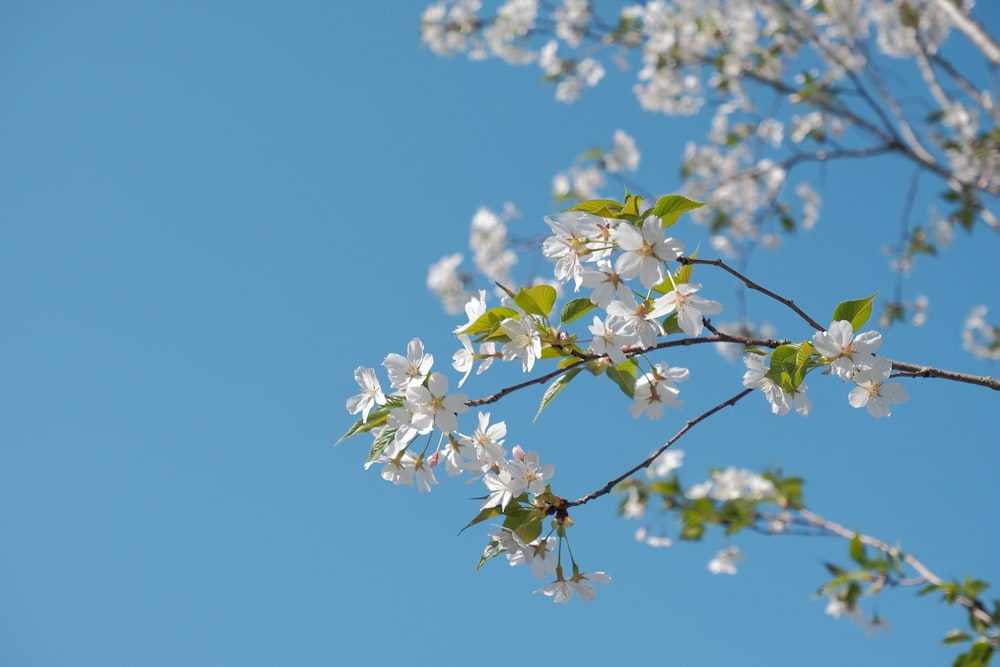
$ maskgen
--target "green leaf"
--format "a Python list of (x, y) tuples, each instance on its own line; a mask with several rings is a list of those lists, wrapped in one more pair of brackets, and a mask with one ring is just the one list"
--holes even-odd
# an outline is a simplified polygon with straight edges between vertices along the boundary
[(595, 308), (597, 306), (588, 298), (579, 298), (568, 301), (562, 308), (560, 319), (561, 323), (564, 324), (571, 322), (583, 316)]
[(958, 643), (966, 642), (971, 640), (971, 636), (963, 632), (958, 629), (954, 629), (948, 633), (943, 640), (943, 645), (950, 645)]
[(477, 565), (476, 570), (477, 571), (489, 560), (499, 555), (503, 551), (498, 540), (492, 540), (486, 547)]
[[(674, 277), (674, 281), (678, 284), (685, 283), (689, 283), (691, 279), (694, 267), (694, 264), (685, 264), (679, 268)], [(697, 258), (698, 253), (697, 249), (693, 252), (688, 256), (692, 258)]]
[(378, 458), (389, 444), (393, 441), (397, 428), (391, 427), (385, 427), (379, 434), (373, 443), (368, 457), (366, 463), (373, 461)]
[(339, 444), (351, 436), (370, 431), (375, 428), (385, 424), (389, 413), (393, 408), (400, 407), (403, 401), (402, 397), (390, 396), (386, 398), (386, 405), (379, 406), (369, 413), (367, 421), (357, 420), (340, 439), (336, 441), (335, 446)]
[(852, 560), (863, 566), (868, 562), (867, 560), (866, 551), (858, 533), (855, 534), (850, 543), (849, 550), (849, 554)]
[(518, 306), (522, 308), (525, 312), (543, 317), (548, 318), (557, 297), (556, 289), (548, 285), (537, 285), (526, 289), (522, 288), (513, 299)]
[(835, 577), (842, 577), (847, 574), (847, 571), (834, 564), (828, 562), (824, 562), (824, 565), (829, 572)]
[(705, 530), (704, 522), (699, 518), (693, 518), (692, 520), (686, 521), (682, 527), (679, 537), (683, 540), (694, 541), (698, 541), (703, 537)]
[(682, 213), (702, 207), (704, 203), (691, 200), (679, 195), (667, 195), (658, 199), (651, 212), (652, 214), (660, 218), (665, 228), (668, 228), (677, 222)]
[(472, 335), (485, 334), (489, 334), (495, 331), (502, 321), (510, 318), (519, 319), (519, 313), (513, 309), (501, 306), (489, 309), (474, 322), (458, 333)]
[(615, 218), (622, 212), (623, 208), (622, 204), (614, 200), (606, 199), (598, 199), (580, 202), (564, 211), (580, 211), (590, 213), (600, 217), (611, 218)]
[(977, 597), (989, 587), (988, 583), (984, 581), (967, 577), (962, 587), (963, 594), (971, 598)]
[(868, 298), (843, 302), (837, 306), (833, 314), (832, 321), (846, 320), (850, 322), (854, 332), (858, 332), (861, 327), (867, 322), (871, 315), (872, 311), (872, 303), (879, 292), (875, 292)]
[(583, 368), (575, 367), (554, 379), (545, 390), (539, 407), (533, 419), (533, 423), (536, 421), (542, 412), (548, 405)]
[[(504, 511), (498, 506), (491, 507), (482, 509), (477, 516), (461, 529), (460, 534), (470, 527), (479, 523), (496, 517), (504, 514)], [(507, 509), (510, 510), (510, 504)]]
[(641, 203), (643, 198), (637, 195), (626, 194), (625, 204), (621, 213), (622, 216), (630, 216), (634, 217), (639, 215)]
[(634, 393), (637, 376), (637, 362), (631, 358), (615, 366), (608, 367), (606, 373), (608, 377), (612, 379), (629, 398), (634, 399)]

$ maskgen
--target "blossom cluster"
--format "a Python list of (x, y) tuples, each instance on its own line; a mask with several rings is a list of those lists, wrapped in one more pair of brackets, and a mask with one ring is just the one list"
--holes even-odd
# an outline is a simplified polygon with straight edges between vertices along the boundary
[[(356, 369), (354, 376), (362, 391), (345, 402), (348, 412), (362, 416), (354, 431), (370, 430), (374, 438), (371, 454), (365, 468), (380, 464), (382, 478), (396, 485), (417, 486), (420, 491), (429, 491), (438, 483), (434, 471), (442, 462), (449, 478), (468, 473), (481, 479), (488, 491), (480, 508), (481, 513), (497, 510), (498, 515), (531, 506), (536, 529), (540, 525), (555, 468), (550, 464), (541, 464), (537, 452), (525, 452), (518, 444), (512, 448), (509, 459), (505, 443), (507, 428), (504, 421), (492, 423), (490, 413), (479, 412), (475, 430), (469, 435), (459, 432), (458, 416), (468, 410), (466, 394), (448, 393), (448, 378), (442, 373), (433, 371), (434, 356), (424, 352), (422, 341), (416, 337), (408, 344), (406, 356), (390, 352), (382, 362), (394, 392), (386, 395), (374, 370), (363, 366)], [(611, 579), (604, 572), (580, 573), (577, 563), (572, 561), (573, 575), (567, 579), (563, 574), (560, 546), (565, 537), (563, 529), (555, 536), (540, 536), (526, 542), (518, 532), (503, 527), (491, 534), (493, 555), (505, 552), (511, 565), (528, 564), (536, 577), (555, 576), (554, 581), (536, 591), (555, 598), (555, 602), (567, 602), (574, 592), (585, 602), (594, 598), (593, 583), (605, 583)], [(430, 438), (422, 448), (414, 446), (417, 436), (434, 434), (441, 433), (437, 445), (432, 448)], [(470, 318), (474, 316), (477, 302), (484, 303), (486, 294), (470, 303)], [(455, 366), (461, 370), (466, 362), (456, 353)]]
[[(713, 228), (712, 246), (726, 257), (744, 256), (758, 247), (776, 247), (782, 236), (765, 226), (777, 220), (783, 232), (814, 226), (820, 214), (820, 195), (805, 183), (792, 183), (788, 172), (797, 164), (894, 152), (943, 180), (949, 191), (945, 198), (959, 205), (946, 224), (970, 225), (975, 217), (997, 224), (976, 193), (1000, 193), (1000, 153), (996, 131), (996, 104), (989, 92), (967, 79), (966, 67), (956, 67), (943, 56), (945, 41), (955, 26), (975, 32), (971, 0), (952, 3), (939, 0), (813, 1), (790, 3), (783, 0), (647, 0), (608, 10), (582, 0), (541, 3), (536, 0), (440, 0), (427, 7), (422, 20), (424, 42), (438, 55), (465, 53), (475, 60), (498, 57), (513, 65), (538, 65), (560, 101), (570, 102), (601, 81), (613, 65), (636, 72), (633, 93), (643, 109), (673, 115), (691, 115), (710, 107), (716, 110), (706, 140), (688, 142), (683, 159), (684, 191), (710, 204), (694, 217)], [(568, 169), (553, 180), (557, 200), (596, 198), (607, 173), (632, 169), (627, 161), (610, 159)], [(920, 102), (932, 111), (927, 117), (908, 119), (884, 82), (901, 77), (891, 69), (900, 58), (914, 63), (926, 90)], [(912, 254), (893, 261), (905, 271)], [(917, 94), (908, 86), (907, 98)]]
[[(881, 345), (881, 334), (876, 331), (867, 331), (855, 336), (852, 322), (845, 320), (835, 320), (826, 331), (819, 331), (812, 337), (811, 346), (805, 350), (817, 358), (816, 363), (828, 368), (831, 374), (855, 385), (848, 395), (848, 403), (855, 408), (866, 407), (870, 415), (877, 418), (891, 415), (891, 405), (904, 402), (908, 398), (905, 387), (897, 383), (887, 383), (892, 371), (892, 363), (874, 353)], [(765, 365), (760, 355), (748, 354), (743, 358), (747, 369), (743, 378), (743, 386), (760, 390), (771, 405), (773, 414), (784, 415), (793, 410), (807, 417), (813, 406), (806, 394), (807, 386), (801, 381), (791, 388), (777, 379), (772, 369)]]

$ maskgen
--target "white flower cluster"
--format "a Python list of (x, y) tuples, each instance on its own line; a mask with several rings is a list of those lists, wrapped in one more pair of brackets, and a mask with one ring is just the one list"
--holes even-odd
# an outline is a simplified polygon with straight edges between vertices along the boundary
[[(885, 138), (897, 130), (864, 119), (902, 116), (901, 105), (884, 86), (886, 57), (914, 59), (927, 85), (928, 103), (940, 111), (939, 122), (922, 124), (903, 119), (903, 146), (917, 162), (932, 167), (953, 187), (1000, 191), (1000, 155), (988, 127), (980, 128), (979, 113), (996, 118), (995, 103), (988, 92), (972, 90), (963, 76), (949, 74), (955, 86), (938, 83), (933, 62), (959, 15), (968, 15), (974, 2), (963, 0), (949, 10), (938, 0), (803, 0), (794, 4), (783, 0), (649, 0), (624, 5), (613, 18), (597, 16), (598, 7), (585, 0), (540, 3), (536, 0), (444, 0), (431, 5), (423, 15), (423, 40), (443, 56), (465, 51), (473, 58), (499, 57), (515, 65), (537, 62), (561, 101), (572, 102), (606, 75), (601, 58), (619, 61), (625, 70), (637, 64), (634, 92), (642, 108), (673, 115), (700, 113), (710, 101), (717, 110), (707, 144), (690, 143), (685, 155), (686, 191), (711, 205), (694, 216), (705, 223), (710, 209), (727, 252), (737, 253), (734, 243), (776, 245), (778, 236), (759, 231), (761, 211), (792, 211), (793, 202), (778, 199), (787, 181), (786, 169), (801, 159), (826, 161), (831, 150), (850, 153), (853, 142), (861, 155), (872, 149), (901, 147)], [(600, 163), (584, 168), (576, 167), (558, 175), (552, 186), (558, 198), (592, 199), (604, 182)], [(819, 216), (819, 196), (800, 185), (802, 227), (812, 228)], [(864, 89), (859, 76), (869, 71), (882, 99), (875, 101)], [(850, 125), (860, 128), (847, 142), (835, 141)], [(857, 102), (836, 91), (862, 92)], [(927, 151), (930, 144), (939, 146), (937, 156)], [(946, 63), (935, 63), (946, 71), (955, 69)], [(603, 165), (613, 172), (614, 162)]]
[[(517, 260), (517, 254), (509, 246), (507, 222), (520, 214), (509, 201), (500, 214), (486, 207), (480, 207), (471, 219), (469, 244), (472, 252), (475, 271), (492, 283), (511, 283), (511, 271)], [(474, 295), (467, 290), (473, 276), (460, 270), (464, 257), (460, 252), (444, 257), (430, 267), (427, 280), (427, 287), (442, 303), (447, 313), (458, 314)]]
[[(891, 362), (874, 354), (881, 344), (881, 334), (876, 331), (864, 332), (855, 337), (851, 323), (845, 320), (832, 322), (828, 330), (815, 333), (811, 343), (823, 363), (829, 364), (831, 373), (846, 382), (853, 382), (856, 386), (849, 392), (848, 403), (855, 408), (867, 407), (868, 413), (877, 418), (891, 415), (891, 405), (901, 403), (909, 399), (904, 386), (897, 383), (887, 383), (892, 370)], [(748, 354), (743, 358), (747, 369), (743, 379), (744, 386), (761, 390), (771, 405), (773, 414), (785, 415), (792, 409), (806, 417), (813, 407), (805, 393), (808, 387), (802, 382), (792, 395), (768, 375), (769, 369), (757, 354)]]
[(611, 151), (593, 151), (598, 155), (585, 166), (574, 166), (557, 174), (553, 179), (553, 196), (559, 201), (574, 199), (584, 200), (597, 198), (601, 189), (606, 185), (605, 172), (613, 174), (628, 172), (634, 172), (638, 169), (641, 157), (634, 138), (619, 128), (614, 134)]
[[(684, 245), (676, 239), (666, 236), (663, 222), (654, 216), (648, 216), (640, 228), (621, 220), (602, 218), (585, 212), (569, 211), (545, 219), (554, 233), (543, 242), (543, 254), (555, 263), (554, 275), (561, 283), (572, 282), (578, 292), (581, 286), (590, 289), (589, 300), (607, 314), (603, 318), (595, 316), (589, 329), (593, 336), (590, 349), (596, 354), (606, 355), (612, 365), (626, 361), (626, 350), (652, 348), (666, 333), (659, 319), (675, 312), (679, 328), (690, 336), (698, 336), (703, 331), (703, 317), (721, 312), (721, 304), (698, 296), (701, 285), (677, 281), (669, 271), (668, 262), (676, 260), (684, 251)], [(672, 368), (661, 362), (637, 379), (633, 415), (638, 416), (644, 412), (654, 419), (662, 418), (664, 405), (679, 407), (676, 384), (689, 378), (688, 369)], [(627, 283), (637, 278), (642, 291), (636, 292)], [(660, 285), (669, 281), (669, 289)]]
[(992, 361), (1000, 360), (1000, 328), (987, 323), (985, 319), (988, 309), (984, 304), (974, 307), (964, 322), (962, 334), (963, 348), (980, 359)]
[(713, 471), (710, 479), (702, 483), (691, 486), (686, 493), (687, 498), (696, 499), (706, 497), (721, 501), (726, 501), (739, 499), (762, 500), (772, 498), (775, 493), (775, 488), (772, 482), (748, 469), (738, 469), (734, 467), (730, 467), (723, 470)]
[[(432, 372), (433, 356), (425, 353), (420, 338), (415, 338), (409, 343), (406, 356), (394, 353), (387, 355), (383, 363), (395, 393), (386, 397), (372, 368), (359, 367), (354, 373), (362, 392), (346, 400), (350, 414), (362, 413), (362, 423), (366, 423), (373, 407), (389, 405), (390, 398), (394, 401), (386, 417), (386, 424), (371, 430), (380, 454), (365, 465), (383, 464), (382, 477), (398, 485), (412, 485), (415, 479), (420, 491), (427, 491), (437, 483), (433, 470), (443, 459), (448, 476), (468, 473), (482, 477), (489, 494), (482, 508), (500, 506), (503, 510), (514, 499), (526, 491), (535, 496), (543, 493), (555, 470), (550, 464), (540, 465), (537, 452), (525, 452), (518, 446), (514, 447), (512, 459), (506, 460), (507, 452), (503, 446), (506, 430), (505, 422), (490, 424), (490, 414), (479, 412), (477, 429), (470, 435), (459, 434), (458, 415), (468, 410), (466, 394), (448, 394), (448, 378), (440, 372)], [(415, 454), (411, 446), (417, 435), (431, 435), (436, 429), (441, 435), (438, 445), (429, 454), (430, 440), (420, 454)]]

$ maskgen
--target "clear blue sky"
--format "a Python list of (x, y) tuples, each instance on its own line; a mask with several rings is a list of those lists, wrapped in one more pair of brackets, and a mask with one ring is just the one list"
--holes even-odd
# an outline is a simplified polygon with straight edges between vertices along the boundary
[[(373, 366), (420, 335), (443, 371), (454, 350), (453, 326), (423, 286), (427, 266), (441, 255), (466, 249), (468, 222), (477, 207), (512, 201), (525, 213), (512, 232), (527, 237), (545, 232), (540, 218), (552, 210), (550, 179), (580, 153), (625, 128), (643, 149), (642, 181), (661, 193), (676, 190), (680, 148), (702, 125), (642, 114), (620, 74), (573, 107), (557, 103), (536, 70), (437, 58), (418, 43), (420, 3), (276, 3), (8, 2), (0, 10), (0, 300), (3, 306), (0, 445), (0, 666), (506, 664), (544, 660), (581, 665), (633, 660), (675, 664), (950, 664), (955, 651), (939, 647), (939, 636), (964, 622), (960, 613), (905, 590), (884, 594), (877, 607), (894, 629), (871, 640), (845, 620), (833, 621), (810, 595), (823, 581), (822, 560), (846, 561), (846, 544), (829, 540), (737, 538), (748, 558), (737, 577), (713, 576), (704, 568), (723, 538), (656, 551), (633, 542), (634, 525), (614, 518), (613, 502), (594, 503), (575, 513), (574, 550), (585, 569), (603, 569), (614, 577), (591, 604), (558, 605), (530, 592), (540, 583), (498, 560), (474, 574), (486, 531), (457, 532), (474, 514), (481, 489), (446, 480), (429, 495), (387, 484), (363, 467), (368, 439), (332, 446), (352, 421), (344, 410), (356, 365)], [(995, 416), (997, 396), (984, 389), (924, 380), (907, 382), (911, 398), (888, 420), (876, 421), (847, 405), (843, 385), (816, 378), (812, 417), (774, 419), (760, 396), (700, 427), (683, 441), (686, 482), (701, 481), (709, 466), (783, 467), (807, 478), (806, 499), (817, 512), (910, 549), (944, 577), (974, 575), (1000, 585), (994, 492), (1000, 467)], [(623, 396), (575, 385), (532, 427), (538, 392), (513, 397), (492, 410), (508, 422), (510, 438), (556, 465), (555, 492), (577, 498), (644, 457), (692, 416), (739, 390), (742, 371), (705, 350), (667, 356), (671, 364), (708, 369), (682, 393), (688, 409), (654, 424), (632, 421)], [(892, 288), (881, 245), (895, 242), (900, 203), (879, 198), (908, 181), (909, 172), (876, 165), (828, 170), (820, 224), (786, 251), (754, 262), (754, 278), (784, 290), (823, 322), (838, 301)], [(924, 261), (912, 289), (931, 298), (931, 323), (885, 333), (885, 356), (984, 374), (998, 371), (960, 351), (960, 321), (977, 302), (1000, 308), (992, 280), (998, 239), (960, 236), (943, 260)], [(732, 283), (706, 270), (698, 277), (725, 301)], [(465, 386), (474, 397), (497, 389), (488, 373)], [(586, 423), (577, 411), (599, 401), (606, 416)], [(982, 20), (997, 27), (997, 11), (987, 8)]]

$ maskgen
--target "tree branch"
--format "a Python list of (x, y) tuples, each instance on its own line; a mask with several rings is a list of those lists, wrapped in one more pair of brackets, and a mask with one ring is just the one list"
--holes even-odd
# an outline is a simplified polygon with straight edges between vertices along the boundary
[(584, 504), (609, 493), (620, 483), (639, 470), (647, 467), (659, 456), (696, 425), (726, 407), (732, 406), (755, 390), (748, 388), (689, 421), (668, 441), (642, 462), (616, 478), (608, 482), (605, 486), (578, 499), (564, 504), (563, 509)]
[(699, 264), (716, 266), (726, 271), (740, 280), (749, 288), (762, 293), (781, 303), (795, 312), (811, 326), (819, 331), (827, 330), (803, 311), (791, 301), (759, 285), (729, 266), (720, 259), (708, 260), (681, 256), (676, 260), (683, 265)]
[(993, 390), (1000, 391), (1000, 379), (988, 376), (978, 376), (925, 366), (889, 360), (893, 369), (903, 371), (896, 376), (912, 377), (939, 378), (986, 387)]
[[(800, 508), (796, 512), (811, 524), (822, 528), (830, 532), (850, 540), (857, 536), (861, 542), (891, 556), (899, 556), (929, 583), (939, 586), (945, 582), (928, 568), (912, 554), (901, 554), (899, 550), (876, 538), (850, 530), (836, 523), (818, 515), (804, 508)], [(996, 625), (992, 618), (985, 610), (983, 603), (977, 599), (961, 596), (955, 601), (965, 608), (981, 622), (991, 627)]]

